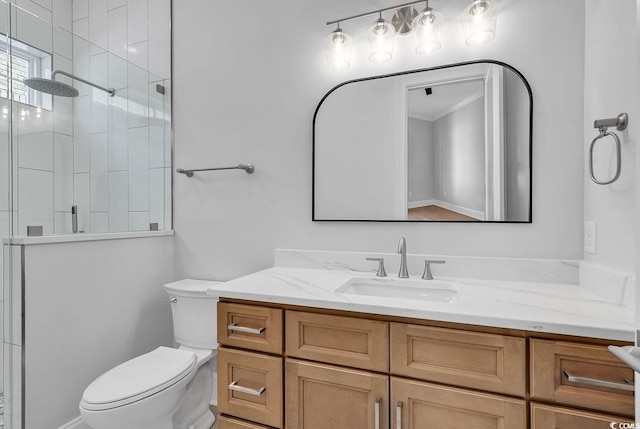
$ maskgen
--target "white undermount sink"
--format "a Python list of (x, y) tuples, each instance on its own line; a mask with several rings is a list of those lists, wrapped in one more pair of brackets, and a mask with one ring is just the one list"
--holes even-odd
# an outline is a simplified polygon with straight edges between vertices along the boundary
[(365, 278), (352, 278), (341, 286), (336, 289), (335, 293), (382, 297), (400, 299), (417, 300), (449, 303), (454, 301), (458, 301), (458, 295), (455, 287), (455, 283), (437, 279), (431, 280), (419, 280), (388, 278)]

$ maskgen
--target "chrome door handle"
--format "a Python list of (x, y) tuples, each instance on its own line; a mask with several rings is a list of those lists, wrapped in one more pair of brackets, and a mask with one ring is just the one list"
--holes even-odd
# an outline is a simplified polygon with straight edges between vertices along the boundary
[(382, 399), (378, 397), (376, 400), (375, 404), (374, 413), (374, 428), (377, 429), (381, 429), (380, 424), (380, 413), (381, 403)]
[(625, 379), (625, 383), (615, 382), (585, 377), (575, 376), (570, 371), (564, 370), (564, 374), (567, 378), (569, 382), (571, 382), (602, 387), (616, 389), (626, 391), (634, 391), (635, 387), (633, 382)]
[(232, 383), (228, 385), (228, 389), (234, 391), (251, 395), (256, 396), (261, 396), (262, 394), (266, 389), (264, 386), (259, 389), (255, 389), (237, 385), (237, 381), (233, 381)]
[(403, 405), (402, 401), (398, 401), (396, 405), (396, 425), (395, 429), (401, 429), (402, 427), (402, 413)]
[(266, 329), (265, 327), (255, 328), (254, 328), (239, 326), (236, 324), (229, 324), (228, 326), (228, 330), (233, 331), (247, 333), (258, 335), (260, 335)]

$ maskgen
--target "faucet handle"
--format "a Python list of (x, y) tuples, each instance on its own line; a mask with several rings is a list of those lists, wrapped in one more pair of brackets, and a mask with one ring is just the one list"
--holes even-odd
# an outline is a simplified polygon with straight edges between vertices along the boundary
[(429, 280), (433, 280), (433, 278), (430, 266), (432, 264), (443, 264), (447, 261), (439, 260), (425, 260), (425, 266), (424, 271), (422, 277), (422, 279)]
[(384, 258), (366, 258), (367, 261), (375, 261), (379, 262), (378, 269), (376, 276), (381, 277), (386, 277), (387, 275), (384, 266)]

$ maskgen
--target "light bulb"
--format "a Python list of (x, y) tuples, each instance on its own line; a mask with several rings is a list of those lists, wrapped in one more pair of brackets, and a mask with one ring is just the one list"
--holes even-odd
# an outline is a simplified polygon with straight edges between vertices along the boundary
[(426, 7), (413, 21), (411, 26), (416, 38), (416, 53), (421, 55), (430, 54), (440, 49), (441, 45), (439, 41), (440, 28), (443, 21), (443, 15), (429, 7)]
[(491, 40), (495, 37), (497, 14), (497, 4), (495, 0), (475, 0), (466, 7), (462, 14), (466, 44), (470, 46), (478, 46), (486, 42)]
[(392, 58), (395, 33), (395, 29), (392, 25), (388, 23), (382, 18), (380, 18), (367, 30), (370, 50), (369, 60), (372, 62), (384, 62), (388, 61)]
[(325, 44), (325, 50), (328, 68), (333, 71), (338, 71), (347, 69), (350, 67), (351, 47), (351, 37), (340, 28), (339, 27), (331, 33), (326, 39)]

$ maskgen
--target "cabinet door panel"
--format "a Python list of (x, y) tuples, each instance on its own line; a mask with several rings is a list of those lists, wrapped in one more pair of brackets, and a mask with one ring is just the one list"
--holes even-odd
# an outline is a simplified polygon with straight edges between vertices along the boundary
[(466, 331), (400, 323), (391, 323), (391, 374), (399, 375), (447, 384), (524, 397), (526, 386), (526, 340), (522, 338)]
[[(612, 427), (611, 423), (632, 423), (632, 421), (626, 418), (602, 414), (591, 413), (582, 411), (541, 404), (531, 403), (531, 429), (571, 429), (575, 428), (584, 429), (609, 429)], [(612, 426), (619, 427), (619, 424)]]
[[(391, 402), (393, 409), (392, 415), (393, 429), (448, 429), (456, 427), (479, 429), (527, 429), (526, 401), (504, 397), (496, 395), (392, 377), (391, 382)], [(399, 412), (401, 424), (397, 425)]]
[[(387, 376), (322, 364), (286, 359), (285, 366), (286, 403), (285, 409), (287, 429), (361, 429), (388, 428), (388, 414), (389, 404), (388, 400), (389, 380)], [(376, 415), (379, 419), (379, 426), (376, 426)]]
[(286, 311), (286, 352), (288, 356), (348, 366), (368, 370), (383, 372), (388, 372), (389, 367), (388, 334), (388, 323), (380, 321), (303, 312)]

